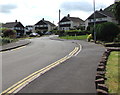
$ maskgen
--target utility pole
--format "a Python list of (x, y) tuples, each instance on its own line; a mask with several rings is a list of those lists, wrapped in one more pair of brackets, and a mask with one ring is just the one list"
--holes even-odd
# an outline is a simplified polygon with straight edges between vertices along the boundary
[(93, 0), (94, 12), (94, 41), (96, 44), (96, 30), (95, 32), (96, 23), (95, 10), (95, 0)]
[(61, 10), (59, 8), (59, 18), (58, 29), (60, 32), (60, 16)]

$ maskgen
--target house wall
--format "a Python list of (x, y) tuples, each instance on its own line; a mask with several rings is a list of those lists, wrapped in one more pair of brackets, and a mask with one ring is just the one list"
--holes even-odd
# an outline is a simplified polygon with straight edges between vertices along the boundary
[[(118, 24), (118, 23), (114, 18), (108, 17), (104, 17), (102, 18), (96, 18), (96, 24), (99, 24), (105, 22), (114, 22), (112, 23)], [(86, 30), (89, 25), (93, 25), (94, 23), (94, 19), (89, 20), (91, 19), (87, 19), (85, 22), (85, 28)]]
[(71, 22), (71, 28), (72, 28), (80, 26), (80, 22)]
[(107, 17), (108, 22), (114, 22), (112, 23), (118, 24), (118, 23), (115, 18)]
[(76, 22), (70, 21), (68, 22), (63, 22), (66, 24), (60, 24), (60, 29), (63, 30), (70, 30), (70, 28), (78, 27), (82, 24), (84, 23), (79, 24), (81, 23), (80, 22)]
[(72, 25), (72, 21), (68, 21), (64, 22), (61, 22), (60, 25), (60, 30), (70, 30), (70, 29)]
[(85, 22), (85, 30), (87, 30), (88, 24), (88, 18)]

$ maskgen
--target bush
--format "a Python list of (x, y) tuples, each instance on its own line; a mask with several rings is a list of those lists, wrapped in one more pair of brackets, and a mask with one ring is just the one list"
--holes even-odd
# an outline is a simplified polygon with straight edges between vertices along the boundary
[(4, 37), (12, 38), (16, 38), (17, 32), (14, 30), (3, 28), (2, 31), (3, 34), (1, 35)]
[(2, 37), (4, 38), (0, 38), (0, 43), (1, 41), (0, 45), (2, 45), (10, 43), (15, 41), (15, 39), (13, 39), (6, 37)]
[[(114, 24), (110, 22), (105, 22), (107, 23), (99, 24), (97, 25), (95, 30), (96, 34), (97, 41), (98, 40), (105, 41), (112, 42), (115, 38), (120, 32), (120, 30), (117, 25)], [(94, 37), (94, 36), (93, 35), (93, 37)]]
[(114, 42), (120, 42), (120, 32), (114, 40)]
[(88, 34), (88, 32), (84, 30), (80, 31), (82, 30), (68, 30), (64, 32), (67, 34), (65, 35), (73, 36), (77, 36), (84, 35)]

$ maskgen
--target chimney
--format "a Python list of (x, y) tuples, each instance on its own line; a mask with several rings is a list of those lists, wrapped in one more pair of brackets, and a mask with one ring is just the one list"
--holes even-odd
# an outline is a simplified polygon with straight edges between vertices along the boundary
[(99, 10), (102, 11), (102, 8)]
[(17, 22), (17, 20), (14, 21)]
[(67, 17), (70, 17), (70, 15), (69, 13)]
[(42, 20), (44, 21), (44, 17)]

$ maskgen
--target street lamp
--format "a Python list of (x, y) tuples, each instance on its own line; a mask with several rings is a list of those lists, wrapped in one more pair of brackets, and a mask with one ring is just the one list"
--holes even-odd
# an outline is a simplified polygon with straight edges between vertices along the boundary
[(96, 33), (95, 29), (96, 23), (95, 10), (95, 0), (93, 0), (94, 12), (94, 40), (96, 44)]

